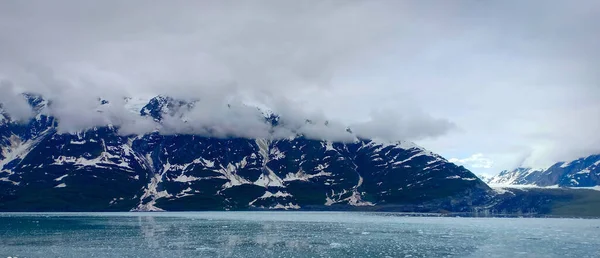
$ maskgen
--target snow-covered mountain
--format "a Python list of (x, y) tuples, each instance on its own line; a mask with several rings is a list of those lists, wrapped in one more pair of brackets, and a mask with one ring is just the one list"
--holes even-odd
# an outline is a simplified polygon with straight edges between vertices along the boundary
[[(362, 207), (406, 204), (415, 205), (436, 201), (436, 209), (465, 210), (467, 206), (485, 197), (489, 190), (488, 186), (462, 166), (457, 166), (442, 157), (409, 142), (385, 142), (367, 139), (358, 139), (352, 142), (337, 142), (308, 139), (301, 135), (280, 139), (215, 138), (188, 134), (163, 135), (157, 132), (140, 135), (122, 136), (114, 126), (97, 127), (73, 134), (56, 132), (58, 121), (42, 112), (48, 103), (38, 96), (27, 93), (27, 100), (38, 115), (25, 124), (15, 123), (1, 108), (0, 139), (0, 210), (50, 210), (54, 211), (97, 210), (226, 210), (249, 209), (293, 209), (334, 206), (345, 207)], [(179, 109), (192, 109), (193, 103), (162, 97), (155, 97), (139, 110), (141, 116), (148, 116), (159, 122), (166, 116), (172, 116)], [(267, 121), (278, 127), (276, 116), (268, 116)]]
[(548, 186), (573, 187), (591, 187), (600, 185), (600, 153), (568, 162), (559, 162), (548, 168), (535, 169), (529, 168), (517, 168), (513, 170), (507, 170), (500, 173), (486, 182), (491, 185), (525, 185)]
[(486, 178), (485, 182), (491, 185), (524, 185), (537, 180), (545, 170), (544, 168), (526, 168), (520, 167), (512, 170), (505, 170), (501, 172), (497, 175), (489, 178)]

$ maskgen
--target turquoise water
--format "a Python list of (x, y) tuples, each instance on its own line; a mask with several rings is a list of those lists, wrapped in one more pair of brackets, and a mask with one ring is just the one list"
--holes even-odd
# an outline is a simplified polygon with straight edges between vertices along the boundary
[(518, 219), (498, 218), (462, 218), (408, 217), (391, 213), (318, 212), (186, 212), (182, 213), (0, 213), (0, 257), (337, 257), (570, 257), (600, 257), (600, 220), (522, 218)]

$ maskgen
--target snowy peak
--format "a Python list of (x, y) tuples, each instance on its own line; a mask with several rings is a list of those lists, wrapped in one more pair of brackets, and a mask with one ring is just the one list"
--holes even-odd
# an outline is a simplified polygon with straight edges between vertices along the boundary
[(35, 113), (38, 113), (42, 111), (49, 104), (47, 100), (44, 99), (41, 95), (33, 93), (23, 93), (24, 98), (26, 99), (28, 103), (32, 108)]
[(548, 168), (537, 169), (527, 168), (519, 168), (508, 171), (503, 171), (486, 182), (491, 185), (526, 185), (549, 186), (557, 185), (563, 187), (590, 187), (600, 185), (600, 154), (590, 156), (567, 162), (559, 162)]
[(187, 101), (173, 98), (166, 96), (159, 95), (153, 98), (141, 109), (140, 114), (143, 116), (149, 116), (153, 117), (157, 121), (161, 121), (165, 115), (172, 116), (181, 115), (183, 112), (191, 110), (194, 106), (195, 101)]
[(519, 185), (528, 184), (528, 182), (534, 181), (546, 170), (542, 168), (534, 169), (536, 168), (527, 168), (521, 167), (511, 170), (505, 170), (501, 172), (497, 175), (488, 179), (487, 183), (491, 185)]

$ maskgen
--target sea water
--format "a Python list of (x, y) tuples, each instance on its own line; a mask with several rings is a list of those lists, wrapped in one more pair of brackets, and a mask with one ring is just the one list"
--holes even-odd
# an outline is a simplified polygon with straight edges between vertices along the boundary
[(485, 257), (600, 257), (600, 220), (582, 219), (497, 218), (423, 217), (410, 217), (395, 213), (321, 212), (186, 212), (176, 213), (166, 212), (162, 213), (0, 213), (0, 258), (5, 257)]

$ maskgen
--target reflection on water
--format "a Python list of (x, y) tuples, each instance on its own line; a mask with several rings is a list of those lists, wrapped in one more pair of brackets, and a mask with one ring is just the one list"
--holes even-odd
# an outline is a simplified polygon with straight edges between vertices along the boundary
[(599, 251), (594, 239), (600, 239), (599, 220), (438, 218), (410, 218), (370, 213), (351, 213), (299, 212), (277, 213), (255, 212), (212, 212), (208, 213), (158, 213), (150, 214), (128, 213), (90, 214), (0, 214), (0, 257), (47, 257), (51, 256), (70, 257), (113, 257), (116, 253), (121, 257), (451, 257), (594, 257)]
[[(321, 233), (319, 228), (314, 228), (306, 222), (298, 223), (263, 221), (226, 221), (192, 218), (171, 218), (147, 216), (139, 216), (137, 220), (137, 226), (144, 241), (145, 248), (152, 249), (162, 255), (183, 255), (190, 251), (195, 251), (211, 256), (234, 257), (246, 257), (258, 251), (257, 256), (279, 256), (283, 253), (298, 254), (304, 254), (308, 251), (318, 256), (328, 256), (332, 249), (348, 247), (348, 245), (334, 242), (324, 239), (322, 235), (336, 234), (351, 235), (355, 232), (345, 232), (346, 228), (340, 232), (341, 225), (319, 225), (326, 231)], [(111, 223), (124, 223), (112, 221)]]

